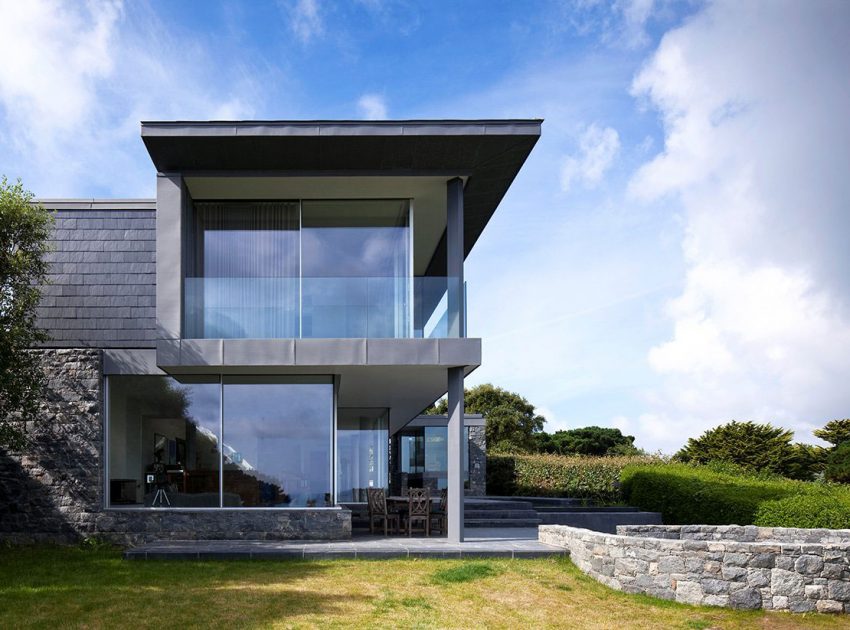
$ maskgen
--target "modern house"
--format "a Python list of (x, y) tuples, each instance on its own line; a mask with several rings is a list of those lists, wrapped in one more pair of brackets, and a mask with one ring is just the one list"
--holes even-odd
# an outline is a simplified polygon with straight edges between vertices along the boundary
[[(0, 453), (0, 537), (50, 539), (95, 535), (128, 542), (154, 538), (344, 538), (351, 535), (351, 513), (344, 505), (362, 501), (366, 487), (425, 485), (448, 488), (449, 539), (463, 540), (463, 491), (483, 492), (482, 481), (471, 476), (463, 403), (463, 377), (481, 364), (482, 341), (467, 336), (464, 262), (540, 136), (541, 120), (433, 120), (405, 121), (142, 122), (141, 136), (157, 172), (156, 200), (45, 200), (56, 216), (51, 276), (39, 314), (52, 339), (42, 349), (50, 387), (40, 421), (32, 425), (27, 453)], [(441, 419), (417, 418), (422, 410), (447, 393), (449, 414)], [(482, 419), (469, 418), (470, 431), (483, 434)]]

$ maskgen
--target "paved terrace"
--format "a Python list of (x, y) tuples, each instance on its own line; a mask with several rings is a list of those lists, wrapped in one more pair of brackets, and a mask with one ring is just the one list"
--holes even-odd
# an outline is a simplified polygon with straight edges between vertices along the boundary
[(484, 557), (525, 558), (555, 557), (569, 555), (565, 549), (541, 543), (537, 539), (538, 533), (536, 528), (477, 529), (467, 530), (466, 542), (452, 543), (441, 537), (424, 537), (356, 535), (349, 541), (248, 541), (244, 540), (182, 541), (164, 541), (148, 543), (125, 551), (123, 558), (137, 560), (184, 559), (189, 560), (252, 559), (380, 559), (418, 557), (445, 558), (480, 558)]

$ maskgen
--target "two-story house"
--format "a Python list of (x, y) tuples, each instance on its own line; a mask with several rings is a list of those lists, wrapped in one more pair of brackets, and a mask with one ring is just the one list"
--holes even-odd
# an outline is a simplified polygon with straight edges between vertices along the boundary
[(540, 135), (540, 120), (433, 120), (405, 121), (143, 122), (140, 135), (157, 171), (156, 200), (67, 200), (42, 202), (57, 213), (50, 276), (39, 318), (52, 337), (42, 350), (50, 387), (27, 452), (0, 454), (4, 516), (0, 536), (47, 539), (91, 535), (129, 541), (156, 538), (345, 538), (351, 534), (351, 512), (342, 505), (363, 500), (364, 488), (389, 486), (391, 437), (403, 448), (416, 448), (412, 422), (427, 405), (448, 393), (449, 412), (444, 433), (450, 540), (462, 540), (465, 433), (463, 410), (463, 377), (481, 364), (482, 339), (467, 337), (464, 262)]

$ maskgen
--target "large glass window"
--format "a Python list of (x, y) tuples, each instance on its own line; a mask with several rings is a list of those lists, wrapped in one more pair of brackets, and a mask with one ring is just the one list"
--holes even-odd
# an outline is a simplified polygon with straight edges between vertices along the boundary
[(302, 202), (302, 336), (320, 338), (349, 337), (411, 337), (410, 303), (411, 293), (409, 201), (405, 200), (331, 200)]
[(320, 507), (332, 504), (331, 465), (333, 418), (333, 385), (328, 378), (225, 377), (223, 382), (224, 452), (224, 503), (248, 507)]
[(388, 449), (388, 411), (384, 409), (364, 409), (340, 408), (337, 415), (337, 486), (338, 502), (367, 502), (367, 488), (386, 488), (388, 479), (387, 469)]
[(217, 377), (189, 377), (177, 379), (157, 376), (110, 376), (109, 381), (109, 425), (108, 429), (109, 495), (110, 506), (217, 507), (219, 503), (220, 386)]
[[(306, 201), (199, 201), (194, 203), (184, 299), (184, 338), (387, 338), (414, 337), (413, 306), (414, 292), (411, 264), (410, 200), (314, 200)], [(438, 318), (419, 312), (420, 327)], [(438, 291), (429, 284), (428, 297), (439, 301)]]
[(186, 281), (185, 336), (189, 338), (287, 338), (299, 336), (300, 267), (299, 204), (295, 202), (258, 202), (195, 202), (194, 207), (194, 246)]
[[(448, 466), (447, 443), (447, 426), (428, 426), (403, 430), (395, 438), (393, 448), (394, 458), (392, 492), (404, 492), (404, 487), (428, 487), (435, 491), (447, 488)], [(469, 486), (469, 427), (464, 430), (465, 444), (463, 448), (464, 460), (464, 474), (465, 486)]]

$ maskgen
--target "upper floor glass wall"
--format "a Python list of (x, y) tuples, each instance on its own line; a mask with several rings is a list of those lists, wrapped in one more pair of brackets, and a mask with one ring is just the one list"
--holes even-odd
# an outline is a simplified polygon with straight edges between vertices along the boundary
[(396, 338), (449, 336), (446, 321), (447, 278), (430, 276), (413, 277), (412, 222), (409, 200), (308, 200), (300, 201), (194, 202), (187, 274), (184, 285), (184, 338)]

